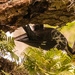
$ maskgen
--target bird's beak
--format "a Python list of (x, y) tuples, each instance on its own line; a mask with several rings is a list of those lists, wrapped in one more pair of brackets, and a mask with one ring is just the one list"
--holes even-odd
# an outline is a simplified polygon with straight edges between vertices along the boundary
[(23, 41), (28, 40), (27, 34), (25, 34), (27, 33), (23, 34), (14, 38), (16, 41)]

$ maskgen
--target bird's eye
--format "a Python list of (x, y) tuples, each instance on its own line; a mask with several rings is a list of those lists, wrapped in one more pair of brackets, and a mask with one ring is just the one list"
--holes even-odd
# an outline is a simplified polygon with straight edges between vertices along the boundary
[(27, 24), (26, 27), (28, 26)]

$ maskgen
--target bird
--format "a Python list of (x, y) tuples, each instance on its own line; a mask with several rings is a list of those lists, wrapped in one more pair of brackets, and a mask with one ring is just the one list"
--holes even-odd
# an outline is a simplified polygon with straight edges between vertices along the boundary
[(73, 50), (69, 45), (67, 40), (63, 34), (56, 29), (54, 28), (45, 27), (41, 24), (42, 25), (38, 24), (33, 24), (33, 26), (30, 26), (30, 24), (26, 25), (24, 25), (23, 28), (25, 30), (27, 37), (25, 37), (29, 39), (25, 40), (24, 41), (25, 38), (20, 41), (22, 41), (32, 46), (36, 47), (40, 47), (45, 50), (50, 50), (51, 48), (55, 49), (56, 48), (59, 50), (63, 50), (61, 51), (65, 50), (66, 51), (68, 55), (74, 55), (75, 53), (74, 51), (73, 53)]

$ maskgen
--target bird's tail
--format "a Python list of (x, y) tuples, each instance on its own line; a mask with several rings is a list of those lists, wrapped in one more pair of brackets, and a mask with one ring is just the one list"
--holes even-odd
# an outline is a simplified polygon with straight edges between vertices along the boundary
[(70, 54), (70, 56), (73, 55), (71, 56), (75, 55), (75, 53), (73, 49), (74, 48), (71, 48), (68, 44), (67, 42), (67, 46), (66, 50), (69, 56)]

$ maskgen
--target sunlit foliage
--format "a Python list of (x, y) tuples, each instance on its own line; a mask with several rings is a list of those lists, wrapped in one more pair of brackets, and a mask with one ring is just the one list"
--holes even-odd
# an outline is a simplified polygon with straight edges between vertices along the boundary
[(71, 46), (71, 48), (75, 40), (75, 21), (72, 22), (70, 22), (66, 24), (66, 25), (62, 27), (60, 31), (61, 31), (62, 35), (63, 33), (64, 35), (67, 39), (69, 43)]
[(64, 53), (60, 50), (55, 49), (55, 52), (52, 48), (50, 51), (43, 51), (42, 49), (38, 49), (29, 47), (24, 54), (25, 55), (24, 60), (24, 65), (27, 70), (28, 70), (30, 75), (64, 75), (62, 74), (67, 75), (67, 74), (70, 75), (74, 75), (75, 73), (74, 74), (75, 68), (75, 67), (72, 62), (72, 59), (65, 53)]
[(14, 38), (11, 38), (13, 37), (8, 35), (3, 31), (1, 29), (0, 34), (0, 56), (7, 55), (9, 52), (11, 55), (11, 57), (17, 60), (19, 60), (18, 56), (13, 52), (14, 46), (15, 48)]

